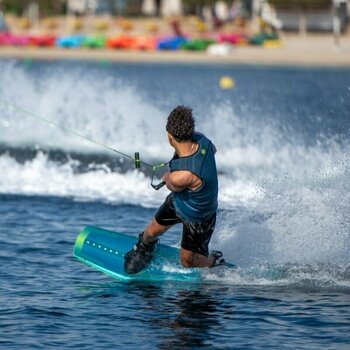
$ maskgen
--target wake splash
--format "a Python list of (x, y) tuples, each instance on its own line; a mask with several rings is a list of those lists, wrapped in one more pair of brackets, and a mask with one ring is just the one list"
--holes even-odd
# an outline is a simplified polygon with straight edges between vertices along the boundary
[[(231, 178), (229, 174), (220, 174), (220, 208), (217, 228), (211, 243), (212, 249), (222, 250), (226, 258), (240, 266), (235, 270), (229, 270), (222, 274), (209, 273), (204, 276), (204, 280), (242, 286), (292, 286), (298, 288), (350, 288), (350, 223), (349, 206), (350, 200), (349, 161), (345, 157), (343, 162), (325, 165), (318, 174), (305, 174), (303, 179), (289, 177), (267, 179), (254, 187), (248, 182)], [(72, 159), (61, 164), (49, 159), (48, 155), (40, 150), (34, 158), (22, 163), (6, 154), (0, 155), (0, 166), (5, 169), (8, 176), (0, 178), (1, 193), (69, 197), (77, 201), (100, 201), (114, 205), (127, 204), (140, 205), (146, 207), (156, 207), (162, 202), (166, 194), (166, 190), (155, 191), (149, 187), (150, 178), (136, 169), (122, 173), (113, 171), (107, 164), (92, 163), (83, 171), (77, 171), (80, 162)]]
[[(142, 205), (146, 207), (150, 207), (154, 206), (161, 201), (162, 193), (152, 193), (149, 189), (150, 180), (142, 173), (136, 170), (131, 170), (124, 173), (113, 172), (107, 165), (91, 163), (86, 172), (75, 172), (79, 166), (79, 162), (75, 160), (69, 160), (68, 162), (61, 164), (51, 161), (45, 153), (38, 152), (35, 158), (22, 164), (18, 162), (7, 154), (0, 156), (0, 166), (5, 168), (7, 176), (0, 178), (0, 193), (42, 196), (48, 196), (69, 197), (79, 201), (99, 201), (114, 204), (127, 204)], [(140, 199), (140, 192), (142, 195)]]
[(214, 282), (238, 286), (249, 286), (270, 287), (287, 286), (291, 288), (306, 290), (333, 289), (337, 290), (342, 289), (346, 291), (350, 289), (350, 263), (345, 265), (309, 264), (302, 264), (258, 265), (247, 268), (238, 267), (234, 270), (228, 269), (222, 272), (217, 272), (209, 271), (203, 274), (205, 282)]
[[(164, 114), (145, 100), (135, 86), (131, 86), (128, 82), (117, 78), (113, 79), (108, 76), (96, 76), (79, 69), (67, 73), (63, 68), (59, 68), (39, 78), (14, 64), (3, 64), (1, 68), (0, 91), (1, 100), (0, 109), (1, 142), (14, 147), (39, 147), (45, 149), (57, 149), (85, 153), (111, 152), (100, 148), (94, 144), (61, 130), (17, 109), (17, 107), (49, 120), (58, 125), (125, 153), (131, 153), (142, 150), (142, 155), (148, 159), (164, 157), (159, 146), (167, 142), (166, 133), (159, 133), (159, 127), (163, 128), (166, 120)], [(17, 101), (13, 106), (5, 104)]]
[[(212, 138), (217, 148), (217, 161), (220, 185), (218, 226), (211, 247), (222, 250), (229, 261), (235, 262), (240, 268), (223, 278), (237, 285), (301, 284), (310, 285), (337, 285), (349, 287), (350, 237), (350, 140), (316, 135), (317, 143), (309, 144), (301, 136), (283, 128), (277, 121), (264, 124), (263, 116), (237, 115), (233, 101), (216, 105), (206, 104), (207, 116), (197, 116), (197, 128)], [(7, 194), (68, 197), (78, 201), (102, 201), (113, 205), (128, 204), (156, 207), (162, 202), (167, 192), (164, 188), (158, 192), (149, 187), (150, 179), (147, 173), (133, 169), (133, 165), (118, 157), (117, 166), (108, 151), (26, 116), (12, 108), (0, 106), (1, 145), (0, 164), (6, 175), (0, 177), (0, 193)], [(44, 76), (40, 81), (15, 65), (8, 65), (2, 71), (0, 90), (5, 98), (36, 114), (49, 118), (57, 124), (62, 125), (126, 153), (140, 151), (142, 159), (152, 164), (170, 160), (173, 150), (168, 147), (164, 127), (169, 110), (161, 110), (137, 88), (118, 78), (97, 79), (93, 76), (82, 75), (80, 71), (71, 71), (69, 76), (58, 71)], [(14, 155), (9, 149), (34, 149), (30, 156)], [(50, 150), (58, 150), (67, 156), (59, 161), (50, 155)], [(219, 277), (208, 275), (207, 279)], [(87, 155), (88, 162), (82, 160)]]
[(240, 267), (235, 271), (229, 270), (222, 276), (208, 274), (205, 278), (236, 285), (281, 286), (287, 285), (298, 288), (350, 288), (350, 161), (348, 152), (336, 164), (327, 161), (318, 173), (306, 174), (301, 178), (286, 177), (282, 179), (266, 179), (259, 187), (259, 195), (252, 200), (234, 208), (224, 210), (221, 214), (213, 245), (222, 251), (229, 261), (233, 261)]

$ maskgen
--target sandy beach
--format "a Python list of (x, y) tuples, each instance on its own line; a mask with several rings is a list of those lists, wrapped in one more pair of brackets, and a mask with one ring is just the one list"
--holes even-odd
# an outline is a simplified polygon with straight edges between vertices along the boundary
[(350, 66), (350, 40), (348, 34), (340, 38), (339, 45), (336, 45), (333, 35), (308, 35), (304, 36), (294, 35), (281, 35), (283, 46), (279, 48), (267, 48), (251, 46), (238, 46), (233, 49), (233, 52), (225, 56), (211, 55), (205, 52), (165, 51), (143, 51), (100, 49), (88, 49), (84, 48), (74, 49), (23, 47), (0, 47), (0, 58), (37, 59), (72, 59), (97, 60), (126, 62), (181, 63), (216, 64), (252, 64), (275, 65), (335, 66), (343, 67)]
[[(336, 40), (332, 33), (308, 33), (304, 34), (280, 32), (278, 44), (269, 48), (262, 46), (256, 46), (247, 44), (234, 46), (229, 54), (223, 55), (213, 55), (206, 52), (177, 50), (173, 51), (147, 51), (105, 48), (92, 49), (86, 48), (70, 48), (26, 46), (0, 46), (0, 58), (39, 59), (77, 59), (128, 62), (180, 63), (209, 64), (297, 65), (314, 66), (350, 66), (350, 29)], [(56, 37), (74, 34), (93, 35), (100, 34), (112, 37), (125, 34), (146, 37), (171, 36), (175, 35), (174, 20), (158, 18), (132, 19), (96, 17), (87, 17), (82, 20), (78, 20), (74, 18), (59, 17), (43, 19), (36, 25), (26, 28), (18, 17), (7, 15), (7, 20), (11, 33), (22, 35), (52, 35)], [(198, 26), (198, 19), (194, 17), (176, 19), (179, 30), (191, 39), (213, 37), (221, 33), (239, 33), (249, 36), (253, 34), (252, 26), (248, 23), (243, 27), (239, 27), (233, 22), (228, 22), (217, 32), (212, 28), (205, 32), (200, 32)], [(79, 29), (75, 28), (78, 22), (83, 26)], [(107, 28), (98, 28), (103, 23)]]

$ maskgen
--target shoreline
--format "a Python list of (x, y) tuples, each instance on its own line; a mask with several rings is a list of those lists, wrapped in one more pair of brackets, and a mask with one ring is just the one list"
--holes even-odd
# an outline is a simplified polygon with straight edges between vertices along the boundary
[(334, 40), (332, 36), (309, 36), (303, 37), (295, 36), (289, 37), (282, 37), (283, 46), (280, 48), (267, 48), (251, 46), (240, 46), (234, 47), (231, 54), (224, 56), (211, 55), (205, 52), (171, 51), (144, 51), (101, 49), (94, 49), (82, 48), (66, 49), (54, 47), (43, 48), (41, 47), (22, 47), (0, 46), (0, 58), (52, 60), (59, 59), (102, 61), (133, 63), (168, 63), (191, 64), (205, 64), (232, 65), (243, 64), (250, 65), (283, 66), (350, 67), (350, 41), (348, 36), (342, 37), (339, 47), (335, 45)]

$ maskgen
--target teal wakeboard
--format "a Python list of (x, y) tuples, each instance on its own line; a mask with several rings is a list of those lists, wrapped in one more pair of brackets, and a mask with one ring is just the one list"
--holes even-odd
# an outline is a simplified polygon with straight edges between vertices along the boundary
[[(179, 249), (162, 244), (158, 244), (155, 256), (150, 265), (139, 273), (135, 274), (127, 274), (124, 269), (124, 256), (135, 244), (138, 238), (113, 231), (107, 230), (92, 226), (87, 226), (81, 231), (76, 240), (73, 253), (76, 258), (88, 265), (104, 273), (122, 281), (178, 281), (197, 282), (201, 280), (201, 269), (197, 268), (185, 268), (181, 266), (179, 259)], [(227, 264), (228, 268), (236, 265)]]

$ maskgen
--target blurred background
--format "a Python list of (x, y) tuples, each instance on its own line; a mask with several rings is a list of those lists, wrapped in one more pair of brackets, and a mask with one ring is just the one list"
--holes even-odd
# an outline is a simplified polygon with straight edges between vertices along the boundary
[[(126, 48), (149, 50), (155, 49), (205, 51), (210, 44), (241, 45), (260, 45), (270, 48), (283, 47), (282, 36), (332, 35), (335, 43), (339, 44), (340, 37), (348, 34), (350, 11), (350, 0), (223, 0), (219, 1), (207, 0), (42, 0), (33, 1), (12, 0), (0, 0), (0, 45), (24, 46), (28, 45), (69, 47)], [(143, 41), (137, 43), (137, 38), (143, 37)], [(226, 48), (224, 54), (230, 51)]]

